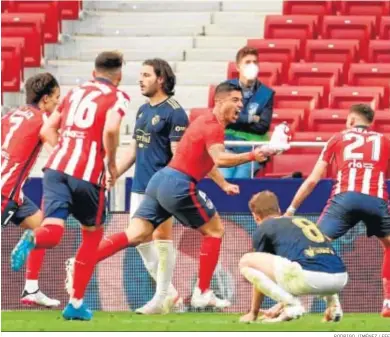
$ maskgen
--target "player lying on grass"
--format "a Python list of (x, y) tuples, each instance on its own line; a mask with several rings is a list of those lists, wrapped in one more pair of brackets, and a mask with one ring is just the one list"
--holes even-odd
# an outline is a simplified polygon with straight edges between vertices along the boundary
[[(4, 228), (11, 221), (22, 228), (29, 229), (35, 229), (41, 225), (43, 217), (41, 210), (27, 197), (23, 195), (22, 189), (39, 154), (45, 141), (41, 134), (42, 128), (46, 119), (55, 109), (58, 103), (60, 95), (60, 90), (57, 80), (49, 73), (43, 73), (30, 77), (25, 83), (26, 97), (26, 105), (9, 111), (1, 120), (1, 128), (2, 132), (1, 139), (1, 223)], [(27, 261), (26, 276), (26, 281), (21, 300), (21, 304), (32, 305), (40, 305), (48, 307), (55, 307), (61, 303), (57, 300), (49, 298), (40, 291), (38, 284), (38, 278), (46, 250), (37, 248), (32, 251)]]
[(311, 174), (300, 187), (285, 215), (292, 216), (315, 187), (330, 165), (334, 162), (338, 173), (334, 178), (336, 182), (331, 196), (318, 222), (318, 226), (327, 237), (332, 240), (339, 238), (361, 221), (366, 225), (368, 237), (375, 235), (381, 243), (384, 249), (384, 255), (382, 267), (382, 274), (384, 297), (382, 317), (390, 317), (390, 214), (388, 202), (388, 194), (386, 186), (386, 178), (389, 178), (390, 140), (380, 133), (370, 130), (375, 114), (370, 106), (363, 104), (358, 104), (351, 107), (346, 123), (347, 130), (338, 133), (329, 140)]
[(282, 217), (277, 198), (275, 194), (269, 191), (263, 191), (253, 196), (249, 203), (249, 207), (258, 226), (253, 236), (253, 248), (254, 252), (245, 254), (240, 261), (239, 267), (241, 273), (253, 286), (253, 291), (251, 307), (249, 313), (241, 317), (240, 322), (249, 322), (257, 320), (261, 305), (265, 295), (280, 303), (274, 310), (272, 317), (263, 320), (267, 322), (276, 322), (296, 319), (304, 314), (304, 309), (297, 296), (310, 294), (324, 296), (327, 303), (326, 315), (333, 321), (341, 320), (341, 309), (336, 294), (342, 290), (347, 283), (348, 277), (343, 261), (337, 256), (331, 245), (315, 224), (304, 218)]

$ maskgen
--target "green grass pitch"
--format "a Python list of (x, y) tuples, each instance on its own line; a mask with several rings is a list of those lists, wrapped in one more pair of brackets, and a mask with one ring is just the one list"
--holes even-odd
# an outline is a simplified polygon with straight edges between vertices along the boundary
[(172, 314), (161, 316), (143, 316), (128, 312), (95, 312), (93, 320), (89, 322), (71, 321), (64, 321), (60, 311), (13, 311), (9, 312), (2, 312), (2, 331), (368, 331), (390, 331), (390, 318), (381, 318), (379, 314), (346, 314), (340, 323), (321, 323), (321, 314), (309, 314), (295, 321), (270, 324), (258, 323), (244, 324), (238, 322), (239, 315), (233, 314), (209, 313), (194, 313)]

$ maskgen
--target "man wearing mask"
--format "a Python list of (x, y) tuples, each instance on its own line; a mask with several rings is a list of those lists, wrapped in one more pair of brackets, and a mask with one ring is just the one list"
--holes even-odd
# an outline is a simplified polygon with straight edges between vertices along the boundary
[[(243, 107), (236, 123), (228, 126), (225, 132), (225, 139), (229, 140), (264, 141), (268, 140), (267, 133), (270, 127), (273, 111), (273, 105), (274, 91), (260, 82), (257, 78), (259, 70), (258, 63), (258, 50), (246, 46), (239, 50), (236, 57), (236, 61), (239, 77), (228, 81), (233, 84), (241, 87), (243, 96)], [(251, 178), (252, 163), (247, 163), (231, 168), (225, 168), (221, 170), (226, 178)], [(228, 149), (234, 153), (246, 152), (251, 149), (244, 147), (233, 147)], [(261, 164), (255, 162), (254, 167), (255, 172), (261, 167)]]

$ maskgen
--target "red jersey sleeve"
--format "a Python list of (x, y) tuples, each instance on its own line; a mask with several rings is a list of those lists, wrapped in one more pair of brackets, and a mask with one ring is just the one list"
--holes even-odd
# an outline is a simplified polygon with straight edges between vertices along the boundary
[(206, 147), (207, 149), (213, 145), (216, 144), (224, 144), (224, 130), (221, 125), (220, 125), (216, 123), (212, 123), (214, 124), (205, 125), (205, 139)]
[(117, 112), (118, 112), (121, 117), (124, 117), (125, 114), (127, 114), (129, 107), (130, 102), (130, 98), (127, 94), (123, 92), (118, 90), (116, 93), (116, 99), (111, 109)]
[(333, 159), (336, 152), (336, 147), (339, 140), (342, 136), (341, 134), (337, 134), (330, 138), (329, 140), (323, 149), (323, 150), (320, 156), (319, 160), (322, 160), (329, 164), (330, 164)]

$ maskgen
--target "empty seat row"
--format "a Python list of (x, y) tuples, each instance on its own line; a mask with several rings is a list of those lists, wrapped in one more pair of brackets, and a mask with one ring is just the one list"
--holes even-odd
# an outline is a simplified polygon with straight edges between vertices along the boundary
[(248, 39), (247, 45), (258, 50), (259, 62), (280, 62), (282, 65), (282, 80), (287, 82), (287, 76), (290, 63), (302, 60), (306, 62), (336, 62), (343, 63), (343, 73), (347, 75), (350, 63), (358, 62), (362, 59), (370, 63), (390, 63), (390, 43), (386, 40), (371, 40), (368, 47), (364, 54), (363, 58), (362, 56), (360, 45), (358, 40), (308, 40), (305, 47), (303, 55), (300, 50), (300, 41), (295, 39), (288, 40), (286, 39), (273, 39), (269, 40), (263, 39)]
[[(294, 85), (319, 85), (324, 87), (324, 95), (328, 96), (330, 89), (337, 86), (341, 86), (344, 84), (362, 86), (382, 86), (386, 89), (384, 98), (385, 102), (389, 100), (390, 82), (390, 63), (376, 64), (378, 63), (355, 63), (351, 64), (348, 73), (343, 74), (344, 66), (342, 63), (291, 63), (289, 69), (287, 76), (282, 73), (282, 68), (281, 63), (260, 62), (258, 79), (263, 83), (269, 86), (279, 85), (283, 83)], [(228, 71), (227, 75), (229, 79), (239, 77), (235, 62), (230, 62), (228, 66)]]
[[(293, 133), (299, 133), (303, 131), (332, 133), (343, 130), (345, 127), (346, 120), (349, 110), (347, 109), (313, 109), (308, 115), (308, 119), (307, 126), (304, 125), (305, 109), (293, 108), (275, 108), (273, 112), (272, 122), (270, 130), (273, 131), (275, 126), (283, 122), (287, 122), (289, 125)], [(390, 109), (384, 110), (377, 110), (375, 114), (375, 120), (373, 126), (374, 130), (385, 133), (390, 133)], [(194, 108), (190, 110), (190, 121), (192, 121), (199, 116), (204, 114), (211, 113), (212, 108)], [(313, 141), (316, 139), (300, 139), (298, 140)]]
[[(286, 85), (282, 86), (275, 86), (272, 88), (275, 92), (274, 103), (274, 108), (291, 109), (305, 109), (305, 114), (303, 119), (306, 125), (310, 111), (314, 109), (322, 108), (347, 109), (353, 104), (362, 103), (368, 104), (375, 109), (385, 109), (389, 107), (389, 102), (384, 100), (385, 95), (385, 91), (383, 87), (355, 87), (349, 86), (339, 87), (335, 87), (331, 89), (328, 96), (324, 96), (324, 88), (321, 86), (295, 86)], [(214, 107), (214, 100), (215, 86), (211, 85), (209, 91), (209, 97), (208, 102), (209, 107)]]

